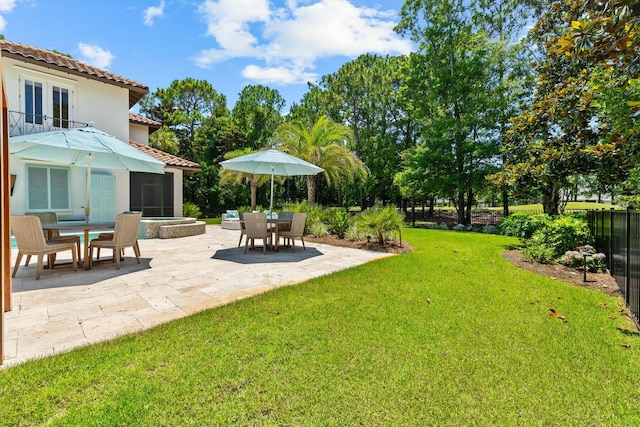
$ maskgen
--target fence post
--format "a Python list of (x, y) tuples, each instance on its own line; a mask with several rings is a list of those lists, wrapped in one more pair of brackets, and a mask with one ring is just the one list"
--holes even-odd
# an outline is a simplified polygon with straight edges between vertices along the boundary
[(629, 298), (629, 292), (630, 270), (630, 260), (631, 247), (630, 249), (631, 241), (631, 208), (627, 206), (626, 215), (626, 243), (625, 266), (625, 288), (624, 295), (627, 306), (630, 303)]
[(611, 208), (610, 210), (609, 223), (610, 221), (609, 228), (609, 255), (608, 255), (611, 259), (611, 267), (610, 271), (611, 275), (614, 275), (613, 249), (613, 245), (614, 223), (614, 208)]

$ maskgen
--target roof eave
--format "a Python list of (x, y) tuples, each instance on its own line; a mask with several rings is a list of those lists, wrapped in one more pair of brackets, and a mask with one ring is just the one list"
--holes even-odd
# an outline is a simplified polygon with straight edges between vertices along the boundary
[(65, 73), (78, 76), (128, 89), (129, 93), (129, 108), (131, 108), (138, 103), (141, 98), (148, 94), (149, 90), (146, 88), (132, 86), (115, 80), (107, 79), (84, 72), (61, 66), (19, 54), (13, 53), (5, 50), (1, 52), (1, 56), (48, 68)]

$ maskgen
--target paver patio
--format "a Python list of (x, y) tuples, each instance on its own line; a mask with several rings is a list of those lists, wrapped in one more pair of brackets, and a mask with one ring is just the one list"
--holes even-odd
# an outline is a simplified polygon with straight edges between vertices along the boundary
[[(12, 311), (5, 313), (5, 353), (4, 366), (11, 366), (32, 359), (67, 351), (75, 347), (105, 340), (124, 334), (142, 330), (213, 307), (371, 261), (389, 254), (311, 243), (304, 252), (301, 246), (263, 254), (262, 250), (250, 251), (245, 255), (243, 246), (238, 249), (239, 230), (224, 230), (218, 226), (207, 226), (206, 234), (182, 238), (140, 240), (141, 263), (137, 264), (130, 248), (118, 271), (112, 262), (95, 263), (93, 269), (73, 271), (70, 266), (57, 267), (53, 270), (44, 270), (40, 280), (35, 280), (35, 258), (26, 269), (22, 265), (13, 281)], [(12, 250), (12, 266), (18, 251)], [(104, 259), (110, 257), (110, 251), (105, 251)]]

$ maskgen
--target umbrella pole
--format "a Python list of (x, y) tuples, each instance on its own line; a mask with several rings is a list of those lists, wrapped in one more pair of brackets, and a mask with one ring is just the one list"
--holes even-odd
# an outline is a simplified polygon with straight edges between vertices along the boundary
[(84, 208), (85, 218), (85, 223), (89, 223), (90, 207), (90, 200), (91, 178), (91, 164), (92, 156), (91, 152), (88, 156), (87, 176), (86, 191), (86, 199)]
[(270, 218), (272, 218), (273, 202), (273, 196), (274, 176), (274, 166), (271, 166), (271, 184), (270, 203), (270, 209), (269, 207), (270, 214)]

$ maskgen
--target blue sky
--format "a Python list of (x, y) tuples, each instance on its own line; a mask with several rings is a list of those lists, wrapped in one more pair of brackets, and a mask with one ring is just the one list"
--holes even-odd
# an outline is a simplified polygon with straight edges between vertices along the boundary
[(277, 89), (287, 102), (286, 110), (307, 91), (306, 81), (314, 82), (322, 76), (336, 71), (341, 65), (363, 53), (406, 54), (413, 49), (411, 42), (393, 32), (403, 0), (162, 0), (139, 1), (110, 0), (0, 0), (0, 31), (7, 40), (70, 54), (75, 58), (147, 85), (151, 91), (169, 86), (173, 80), (191, 77), (209, 81), (218, 92), (226, 95), (229, 109), (233, 107), (242, 88), (248, 84), (262, 84)]

